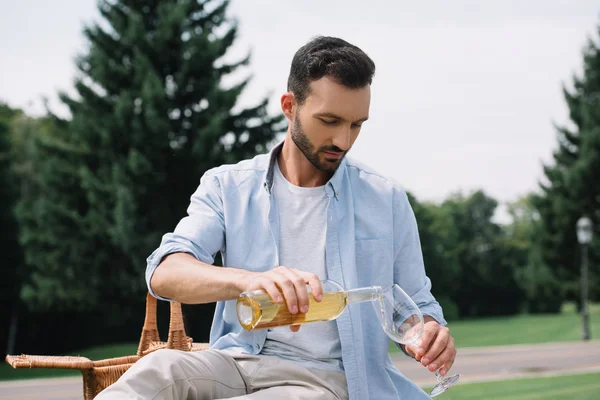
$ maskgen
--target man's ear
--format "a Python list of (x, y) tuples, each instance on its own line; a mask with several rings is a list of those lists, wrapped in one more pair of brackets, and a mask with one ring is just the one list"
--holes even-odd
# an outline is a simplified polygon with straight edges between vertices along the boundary
[(293, 92), (289, 91), (282, 95), (281, 100), (281, 108), (283, 113), (287, 119), (291, 121), (293, 117), (296, 106), (297, 108), (297, 103)]

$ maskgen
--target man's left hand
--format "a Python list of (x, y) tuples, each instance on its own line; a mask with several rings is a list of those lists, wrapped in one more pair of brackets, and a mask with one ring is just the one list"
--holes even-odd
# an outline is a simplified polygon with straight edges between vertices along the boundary
[(439, 369), (439, 373), (443, 376), (449, 371), (453, 364), (456, 356), (456, 350), (454, 344), (454, 339), (450, 334), (448, 327), (442, 327), (439, 323), (429, 316), (424, 317), (425, 322), (424, 331), (419, 346), (406, 346), (407, 353), (419, 361), (432, 372)]

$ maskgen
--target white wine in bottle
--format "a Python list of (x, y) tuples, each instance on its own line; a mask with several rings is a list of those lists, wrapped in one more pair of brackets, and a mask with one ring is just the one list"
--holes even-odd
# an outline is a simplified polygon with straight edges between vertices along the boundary
[(271, 296), (263, 291), (247, 292), (240, 295), (237, 301), (237, 313), (238, 319), (243, 328), (247, 330), (252, 330), (333, 320), (339, 316), (345, 309), (347, 304), (368, 301), (372, 301), (379, 292), (376, 288), (362, 288), (349, 291), (345, 291), (335, 282), (329, 280), (322, 282), (323, 288), (323, 296), (320, 302), (316, 301), (309, 291), (309, 308), (307, 313), (292, 314), (288, 309), (286, 303), (277, 303), (272, 300)]
[(269, 295), (263, 292), (259, 292), (252, 296), (246, 295), (242, 295), (238, 300), (237, 308), (240, 322), (245, 329), (250, 330), (268, 328), (280, 326), (292, 325), (331, 320), (336, 318), (342, 313), (346, 306), (347, 295), (343, 292), (331, 293), (324, 293), (321, 301), (317, 302), (310, 293), (309, 296), (309, 309), (307, 313), (302, 313), (292, 314), (288, 309), (286, 303), (275, 303)]

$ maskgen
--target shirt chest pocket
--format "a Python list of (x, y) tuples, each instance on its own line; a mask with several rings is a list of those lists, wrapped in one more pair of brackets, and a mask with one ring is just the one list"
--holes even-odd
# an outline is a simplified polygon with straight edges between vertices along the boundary
[(394, 269), (393, 260), (393, 247), (391, 238), (380, 238), (376, 239), (355, 239), (355, 257), (359, 280), (361, 286), (370, 286), (375, 285), (386, 286), (393, 283), (393, 273)]

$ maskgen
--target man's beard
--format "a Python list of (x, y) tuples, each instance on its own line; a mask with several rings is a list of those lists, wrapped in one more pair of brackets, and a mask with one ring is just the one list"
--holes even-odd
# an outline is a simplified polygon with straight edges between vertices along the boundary
[[(314, 167), (320, 171), (328, 173), (333, 173), (337, 170), (346, 152), (334, 145), (321, 147), (315, 151), (314, 146), (310, 141), (303, 129), (297, 116), (296, 115), (291, 131), (291, 135), (292, 139), (296, 145)], [(321, 161), (319, 155), (325, 151), (338, 152), (343, 152), (344, 155), (338, 159), (325, 158), (325, 161)]]

